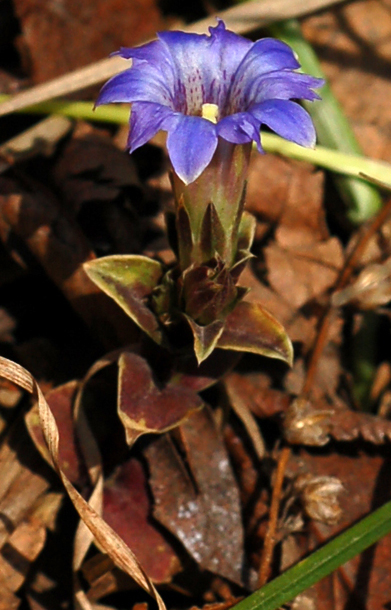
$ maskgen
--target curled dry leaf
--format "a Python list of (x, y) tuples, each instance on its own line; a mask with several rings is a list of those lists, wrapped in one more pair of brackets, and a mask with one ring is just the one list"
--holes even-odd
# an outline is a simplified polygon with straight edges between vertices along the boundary
[(375, 445), (380, 445), (391, 439), (391, 421), (368, 413), (351, 410), (340, 401), (338, 407), (329, 407), (326, 402), (315, 405), (306, 399), (298, 397), (294, 400), (286, 412), (284, 422), (284, 435), (287, 441), (293, 444), (302, 444), (308, 446), (323, 446), (332, 438), (338, 441), (351, 441), (361, 438)]
[(248, 409), (256, 416), (260, 418), (266, 418), (275, 416), (285, 412), (288, 408), (290, 400), (289, 396), (283, 392), (270, 387), (270, 380), (265, 374), (257, 373), (245, 375), (234, 372), (225, 377), (224, 382), (229, 396), (233, 399), (237, 396), (241, 401), (245, 402)]
[(113, 561), (115, 565), (124, 571), (130, 576), (156, 600), (160, 610), (165, 610), (164, 603), (152, 582), (145, 573), (142, 567), (133, 553), (125, 543), (84, 499), (74, 487), (62, 469), (59, 456), (59, 432), (53, 415), (38, 385), (32, 376), (22, 367), (11, 361), (0, 357), (0, 375), (18, 385), (34, 396), (38, 402), (39, 413), (43, 431), (53, 463), (74, 506), (86, 526), (90, 529), (99, 545), (109, 556)]
[(362, 439), (375, 445), (380, 445), (391, 440), (391, 421), (387, 419), (367, 413), (354, 411), (347, 409), (343, 410), (337, 410), (332, 416), (330, 420), (330, 428), (329, 433), (332, 438), (339, 441), (351, 441), (361, 437)]
[(210, 411), (206, 408), (194, 414), (178, 429), (181, 443), (186, 453), (189, 472), (174, 445), (166, 435), (149, 446), (145, 452), (151, 475), (150, 482), (155, 502), (154, 515), (168, 530), (178, 538), (202, 569), (207, 569), (241, 584), (242, 580), (243, 533), (238, 489), (225, 448), (215, 425)]

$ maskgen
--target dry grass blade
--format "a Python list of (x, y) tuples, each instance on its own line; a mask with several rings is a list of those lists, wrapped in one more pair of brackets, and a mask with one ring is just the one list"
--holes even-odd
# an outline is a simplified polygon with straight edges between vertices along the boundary
[(62, 470), (59, 461), (59, 432), (52, 413), (36, 381), (28, 371), (19, 365), (5, 358), (0, 358), (0, 376), (18, 385), (34, 395), (38, 402), (39, 414), (43, 432), (54, 465), (73, 504), (81, 518), (93, 534), (97, 542), (117, 566), (129, 575), (156, 600), (160, 610), (166, 610), (164, 603), (159, 594), (132, 552), (123, 541), (82, 497), (73, 486)]
[[(91, 485), (93, 489), (89, 499), (89, 505), (95, 509), (98, 514), (101, 514), (103, 498), (103, 470), (99, 450), (95, 440), (90, 429), (86, 416), (82, 407), (82, 398), (85, 387), (89, 380), (98, 372), (111, 364), (115, 363), (118, 359), (122, 350), (118, 350), (106, 355), (96, 362), (88, 371), (81, 384), (75, 400), (75, 404), (74, 419), (81, 452), (88, 470)], [(76, 532), (74, 546), (73, 567), (75, 572), (80, 569), (86, 554), (93, 539), (92, 531), (81, 521)]]
[[(303, 16), (342, 2), (344, 0), (309, 0), (305, 3), (300, 0), (258, 0), (244, 3), (221, 12), (214, 16), (202, 20), (183, 28), (184, 31), (201, 33), (206, 31), (208, 27), (216, 24), (216, 16), (224, 20), (228, 28), (238, 33), (245, 33), (255, 29), (286, 18)], [(128, 63), (120, 57), (110, 57), (65, 75), (16, 95), (11, 99), (0, 105), (0, 116), (25, 108), (32, 105), (81, 90), (87, 87), (101, 83), (127, 67)]]

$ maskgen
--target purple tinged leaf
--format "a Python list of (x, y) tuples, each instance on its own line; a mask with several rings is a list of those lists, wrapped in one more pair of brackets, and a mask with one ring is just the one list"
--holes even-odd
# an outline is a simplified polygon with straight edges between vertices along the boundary
[(87, 262), (83, 267), (89, 277), (98, 287), (115, 301), (130, 317), (133, 321), (157, 343), (162, 344), (163, 338), (158, 322), (150, 309), (146, 306), (146, 299), (160, 281), (163, 274), (163, 269), (160, 263), (144, 256), (132, 255), (114, 255)]
[(169, 582), (174, 574), (181, 569), (180, 561), (173, 549), (161, 533), (151, 521), (152, 503), (145, 474), (140, 462), (134, 458), (120, 466), (110, 478), (105, 483), (103, 494), (103, 518), (116, 532), (132, 550), (140, 562), (148, 576), (156, 583), (162, 583)]
[(127, 441), (130, 445), (140, 436), (147, 433), (162, 433), (177, 426), (188, 418), (191, 413), (203, 407), (203, 402), (196, 392), (184, 386), (178, 385), (168, 385), (162, 388), (157, 387), (153, 377), (153, 373), (146, 360), (134, 353), (124, 352), (118, 361), (119, 369), (118, 400), (118, 414), (125, 430)]
[(216, 346), (220, 348), (249, 352), (268, 357), (282, 360), (292, 366), (293, 358), (293, 346), (283, 326), (266, 310), (256, 303), (241, 301), (234, 309), (227, 317), (224, 330)]

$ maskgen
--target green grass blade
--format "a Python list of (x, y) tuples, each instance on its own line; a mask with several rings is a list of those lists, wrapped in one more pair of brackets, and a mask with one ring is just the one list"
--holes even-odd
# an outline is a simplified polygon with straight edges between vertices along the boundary
[[(305, 103), (306, 108), (310, 112), (316, 128), (319, 142), (324, 146), (354, 155), (361, 155), (362, 151), (356, 139), (352, 129), (332, 91), (327, 82), (320, 92), (322, 98), (322, 102)], [(376, 188), (360, 180), (352, 178), (341, 178), (337, 175), (336, 180), (337, 186), (347, 206), (347, 216), (353, 223), (360, 223), (370, 218), (380, 209), (382, 202), (379, 194)], [(298, 55), (303, 71), (325, 79), (318, 59), (311, 45), (303, 38), (299, 22), (293, 18), (273, 25), (269, 28), (273, 35), (288, 43)]]
[[(391, 164), (385, 162), (367, 158), (361, 155), (345, 153), (337, 150), (333, 150), (324, 146), (318, 146), (314, 149), (303, 148), (274, 134), (265, 132), (262, 136), (262, 145), (266, 152), (276, 153), (295, 159), (305, 161), (343, 175), (356, 177), (356, 181), (365, 183), (366, 178), (358, 178), (360, 173), (382, 183), (385, 188), (391, 188)], [(16, 112), (31, 114), (57, 114), (77, 119), (118, 124), (128, 124), (130, 111), (128, 105), (108, 105), (100, 106), (94, 110), (92, 101), (80, 101), (50, 100)], [(6, 100), (9, 96), (0, 94), (0, 103)]]
[(276, 610), (283, 604), (287, 603), (304, 591), (367, 548), (391, 531), (391, 501), (381, 507), (315, 552), (233, 607), (232, 610)]

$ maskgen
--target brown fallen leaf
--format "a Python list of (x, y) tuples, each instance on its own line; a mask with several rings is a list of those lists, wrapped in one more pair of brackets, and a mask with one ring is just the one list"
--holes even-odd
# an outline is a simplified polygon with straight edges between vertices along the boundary
[[(357, 448), (349, 452), (326, 452), (319, 454), (302, 450), (296, 460), (290, 461), (289, 472), (310, 472), (312, 476), (336, 476), (346, 490), (340, 495), (341, 519), (337, 524), (327, 524), (311, 521), (310, 538), (306, 543), (304, 538), (300, 536), (301, 556), (338, 534), (387, 501), (390, 497), (389, 456), (385, 453), (366, 453)], [(354, 607), (369, 610), (381, 610), (387, 606), (391, 598), (391, 586), (389, 575), (391, 560), (391, 535), (387, 535), (374, 546), (339, 568), (338, 572), (321, 581), (312, 589), (316, 595), (316, 608), (329, 610), (333, 610), (337, 607), (349, 608)]]
[(2, 516), (0, 523), (0, 549), (6, 544), (10, 536), (29, 512), (40, 497), (46, 493), (49, 487), (49, 481), (40, 474), (42, 463), (42, 459), (32, 444), (21, 420), (17, 420), (7, 435), (0, 448), (0, 512)]
[(243, 553), (243, 534), (238, 490), (221, 437), (216, 429), (211, 412), (206, 408), (194, 414), (179, 429), (180, 441), (186, 453), (189, 472), (174, 445), (167, 435), (160, 438), (149, 446), (145, 452), (151, 475), (150, 482), (155, 503), (154, 516), (173, 534), (178, 538), (200, 567), (225, 577), (238, 583), (242, 583)]
[(31, 566), (41, 552), (46, 540), (46, 530), (48, 526), (52, 529), (58, 513), (59, 508), (63, 499), (63, 494), (54, 493), (50, 493), (39, 499), (29, 515), (12, 533), (8, 539), (6, 544), (2, 547), (0, 554), (0, 573), (1, 591), (5, 583), (8, 589), (15, 592), (22, 586), (25, 580)]
[(288, 249), (273, 243), (265, 249), (265, 254), (268, 271), (268, 278), (271, 286), (289, 302), (298, 309), (310, 301), (319, 297), (332, 287), (336, 281), (343, 262), (343, 252), (339, 240), (334, 237), (326, 241), (300, 246), (293, 246)]
[[(20, 22), (22, 33), (19, 46), (28, 57), (34, 82), (45, 81), (107, 56), (122, 46), (132, 46), (154, 35), (157, 30), (164, 28), (164, 22), (153, 0), (135, 0), (131, 3), (120, 0), (99, 0), (93, 3), (86, 1), (79, 3), (66, 0), (59, 6), (52, 2), (42, 3), (37, 0), (15, 0), (15, 12)], [(47, 61), (48, 56), (51, 60)]]
[(360, 0), (356, 2), (348, 3), (331, 11), (326, 11), (305, 19), (303, 25), (303, 32), (307, 40), (312, 44), (322, 63), (322, 67), (331, 85), (333, 92), (341, 104), (354, 129), (365, 155), (389, 161), (391, 153), (391, 141), (389, 135), (391, 113), (388, 101), (391, 91), (391, 84), (389, 78), (389, 64), (391, 57), (391, 48), (389, 40), (391, 29), (391, 15), (388, 3), (381, 0)]
[(50, 278), (63, 292), (74, 308), (106, 345), (113, 346), (113, 334), (130, 341), (135, 337), (135, 330), (129, 319), (125, 316), (118, 309), (89, 279), (83, 269), (82, 263), (96, 258), (80, 229), (69, 217), (63, 214), (54, 196), (36, 183), (30, 185), (30, 191), (21, 190), (19, 185), (12, 181), (4, 180), (2, 186), (7, 194), (0, 197), (0, 222), (3, 226), (1, 236), (7, 245), (9, 237), (6, 227), (17, 234), (27, 245), (32, 254), (37, 258)]
[(180, 562), (174, 550), (150, 520), (152, 509), (147, 487), (147, 480), (140, 462), (135, 459), (131, 459), (117, 469), (112, 477), (105, 481), (103, 496), (103, 517), (133, 551), (141, 562), (148, 576), (156, 583), (169, 582), (174, 574), (180, 570)]

